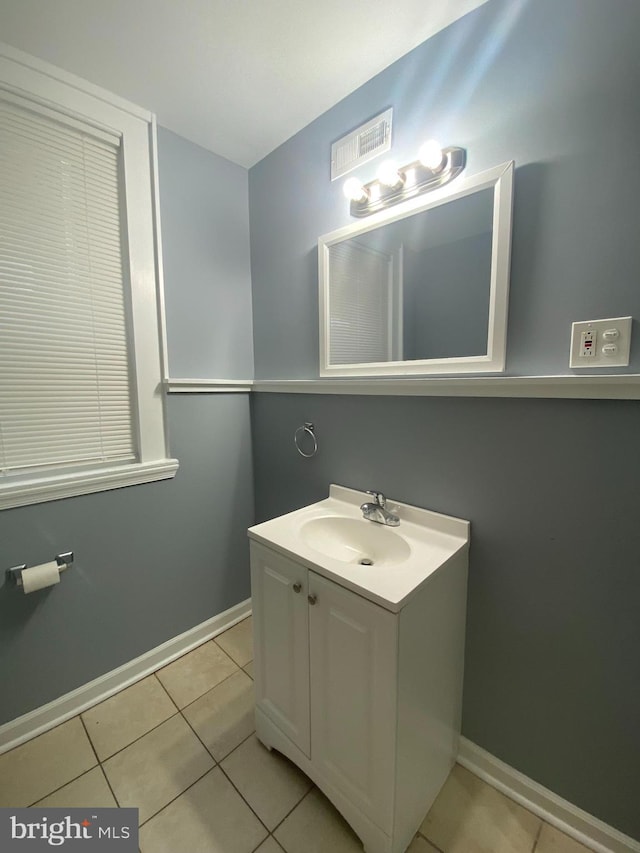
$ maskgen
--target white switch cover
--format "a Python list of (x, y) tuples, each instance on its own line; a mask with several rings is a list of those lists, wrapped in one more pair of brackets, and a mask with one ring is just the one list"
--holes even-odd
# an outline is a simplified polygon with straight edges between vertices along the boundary
[(570, 367), (576, 368), (614, 367), (628, 366), (630, 349), (632, 322), (632, 316), (619, 318), (577, 322), (572, 323), (570, 359)]

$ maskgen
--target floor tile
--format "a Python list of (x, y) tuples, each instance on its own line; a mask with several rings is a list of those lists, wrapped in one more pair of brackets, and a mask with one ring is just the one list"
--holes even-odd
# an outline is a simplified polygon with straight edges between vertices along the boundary
[(157, 678), (152, 675), (125, 689), (82, 714), (87, 731), (100, 760), (104, 760), (140, 737), (176, 713), (176, 708)]
[(456, 764), (420, 829), (420, 833), (446, 853), (531, 853), (541, 824), (541, 820), (460, 766)]
[(0, 807), (22, 807), (31, 805), (84, 773), (98, 763), (79, 716), (70, 720), (0, 756)]
[(275, 840), (271, 835), (265, 841), (265, 842), (258, 847), (255, 853), (283, 853), (283, 849)]
[(103, 772), (100, 767), (96, 767), (86, 773), (35, 804), (39, 807), (56, 808), (100, 808), (116, 807), (117, 805)]
[(212, 641), (208, 641), (157, 672), (157, 676), (178, 707), (183, 708), (238, 670), (238, 668), (228, 655)]
[(362, 844), (350, 827), (333, 806), (318, 789), (314, 788), (302, 801), (274, 832), (274, 836), (287, 853), (362, 853)]
[(416, 836), (407, 850), (406, 853), (439, 853), (439, 851), (429, 842), (421, 836)]
[(219, 768), (215, 768), (143, 826), (140, 831), (140, 846), (143, 853), (213, 853), (251, 853), (268, 833), (229, 782)]
[(255, 705), (253, 683), (247, 674), (239, 670), (184, 709), (182, 713), (217, 761), (221, 760), (250, 735), (254, 730)]
[(222, 762), (221, 766), (238, 790), (268, 829), (273, 830), (312, 787), (311, 781), (293, 764), (274, 750), (270, 752), (262, 745), (255, 735), (248, 739)]
[(541, 832), (535, 849), (535, 853), (590, 853), (590, 849), (548, 824), (543, 823)]
[(243, 665), (243, 669), (253, 680), (254, 676), (254, 662), (253, 660), (244, 666)]
[(103, 767), (120, 806), (139, 808), (141, 824), (181, 793), (215, 764), (213, 760), (181, 715), (177, 714), (161, 725), (105, 762)]
[(240, 666), (244, 666), (250, 662), (253, 658), (252, 623), (252, 618), (248, 617), (223, 633), (217, 636), (214, 641)]

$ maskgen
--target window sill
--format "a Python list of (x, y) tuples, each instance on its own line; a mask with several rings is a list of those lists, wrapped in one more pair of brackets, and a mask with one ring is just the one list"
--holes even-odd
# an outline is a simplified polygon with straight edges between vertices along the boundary
[(24, 479), (19, 482), (0, 482), (0, 509), (5, 509), (87, 494), (166, 479), (174, 477), (179, 464), (177, 459), (162, 459), (156, 461), (105, 468), (52, 476)]

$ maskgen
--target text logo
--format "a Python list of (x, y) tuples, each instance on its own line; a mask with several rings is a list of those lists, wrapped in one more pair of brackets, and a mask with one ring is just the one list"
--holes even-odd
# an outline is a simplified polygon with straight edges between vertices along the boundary
[(116, 853), (138, 853), (138, 809), (101, 808), (97, 809), (24, 808), (18, 809), (0, 808), (0, 853), (33, 853), (55, 849), (79, 853), (79, 851), (112, 851)]

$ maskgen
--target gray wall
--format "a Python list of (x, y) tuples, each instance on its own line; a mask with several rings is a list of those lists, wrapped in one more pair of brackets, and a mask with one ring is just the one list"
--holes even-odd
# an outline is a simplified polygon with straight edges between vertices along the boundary
[(253, 345), (251, 319), (251, 281), (249, 244), (248, 175), (247, 170), (192, 143), (163, 128), (158, 129), (161, 217), (163, 234), (166, 320), (169, 356), (169, 375), (173, 378), (251, 379), (253, 375)]
[[(636, 318), (630, 372), (640, 372), (640, 257), (637, 251), (637, 201), (640, 196), (640, 169), (634, 154), (640, 134), (638, 36), (640, 29), (640, 4), (635, 0), (492, 0), (416, 49), (350, 95), (250, 170), (249, 176), (255, 361), (257, 378), (309, 378), (318, 376), (317, 237), (350, 222), (341, 181), (329, 182), (330, 144), (391, 104), (394, 108), (394, 145), (391, 153), (401, 164), (412, 161), (423, 138), (431, 137), (467, 148), (469, 176), (513, 158), (516, 168), (507, 374), (567, 374), (571, 321), (632, 315)], [(352, 173), (366, 181), (375, 176), (376, 160)]]
[[(326, 496), (329, 483), (382, 490), (395, 498), (472, 520), (472, 536), (463, 731), (467, 737), (527, 775), (624, 832), (640, 838), (638, 739), (640, 713), (638, 528), (640, 408), (636, 402), (352, 397), (254, 394), (251, 405), (258, 521)], [(340, 185), (329, 183), (329, 143), (387, 106), (394, 105), (395, 154), (400, 162), (411, 160), (424, 134), (467, 148), (469, 175), (512, 158), (517, 168), (507, 370), (512, 374), (567, 373), (571, 321), (640, 313), (637, 200), (640, 196), (640, 166), (622, 152), (638, 150), (640, 69), (637, 59), (640, 7), (634, 0), (491, 0), (363, 86), (252, 169), (249, 175), (256, 374), (262, 378), (317, 377), (317, 237), (349, 221)], [(292, 447), (292, 431), (306, 419), (315, 422), (321, 450), (313, 460), (302, 460)], [(630, 371), (640, 372), (640, 346), (635, 342)], [(365, 166), (359, 174), (365, 180), (374, 173)]]
[[(638, 722), (640, 715), (639, 525), (640, 473), (637, 444), (640, 433), (640, 405), (630, 401), (595, 401), (369, 397), (256, 393), (252, 398), (257, 522), (327, 497), (329, 483), (382, 491), (389, 497), (471, 520), (471, 538), (468, 613), (462, 734), (494, 755), (594, 815), (636, 838), (640, 837), (640, 779)], [(293, 448), (292, 431), (305, 420), (314, 422), (320, 450), (314, 459), (302, 459)]]
[[(73, 549), (77, 562), (56, 587), (26, 596), (0, 581), (0, 723), (11, 720), (115, 668), (250, 596), (246, 527), (253, 521), (253, 488), (248, 396), (218, 395), (172, 395), (167, 399), (171, 451), (181, 462), (175, 479), (0, 512), (0, 552), (3, 567), (48, 561), (61, 551)], [(159, 158), (170, 366), (173, 376), (243, 377), (250, 373), (251, 318), (249, 308), (247, 202), (246, 171), (162, 129), (159, 135)], [(215, 237), (228, 210), (234, 211), (234, 232), (223, 251)], [(192, 330), (177, 308), (183, 300), (191, 308)]]
[(405, 359), (456, 358), (467, 356), (485, 355), (487, 351), (492, 241), (491, 232), (469, 236), (418, 252), (405, 247), (403, 254), (403, 354)]

